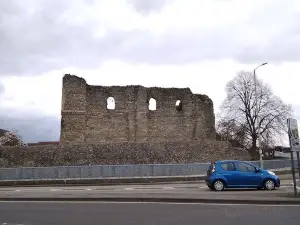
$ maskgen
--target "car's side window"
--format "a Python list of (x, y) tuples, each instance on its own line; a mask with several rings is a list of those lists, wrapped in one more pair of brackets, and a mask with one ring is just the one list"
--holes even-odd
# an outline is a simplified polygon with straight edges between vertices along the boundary
[(238, 163), (237, 167), (239, 171), (244, 172), (255, 172), (255, 167), (245, 163)]
[(221, 164), (221, 168), (228, 171), (235, 171), (235, 167), (233, 163), (231, 162), (227, 163), (223, 163)]

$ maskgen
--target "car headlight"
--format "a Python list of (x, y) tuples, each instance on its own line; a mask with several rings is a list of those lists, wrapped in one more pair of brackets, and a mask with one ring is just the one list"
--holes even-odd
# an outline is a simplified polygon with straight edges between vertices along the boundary
[(269, 174), (275, 176), (277, 175), (273, 172), (271, 171), (270, 171), (268, 171)]

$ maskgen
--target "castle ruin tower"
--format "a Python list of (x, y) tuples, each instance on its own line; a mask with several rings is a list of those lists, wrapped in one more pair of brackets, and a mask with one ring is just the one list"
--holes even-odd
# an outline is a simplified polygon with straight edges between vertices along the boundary
[(75, 143), (79, 143), (84, 142), (84, 135), (86, 124), (86, 89), (87, 85), (86, 81), (82, 78), (68, 74), (66, 74), (63, 78), (62, 94), (61, 117), (61, 130), (60, 143), (66, 143), (70, 142)]

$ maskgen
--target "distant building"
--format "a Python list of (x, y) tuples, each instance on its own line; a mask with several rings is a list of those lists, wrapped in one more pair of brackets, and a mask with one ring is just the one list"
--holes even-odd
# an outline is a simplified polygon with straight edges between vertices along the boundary
[(290, 147), (276, 146), (275, 147), (275, 151), (286, 153), (291, 151)]

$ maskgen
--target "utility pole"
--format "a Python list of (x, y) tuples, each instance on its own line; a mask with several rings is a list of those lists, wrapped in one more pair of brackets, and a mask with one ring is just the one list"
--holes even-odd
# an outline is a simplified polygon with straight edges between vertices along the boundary
[(260, 156), (260, 167), (263, 168), (263, 161), (262, 154), (262, 150), (260, 144), (261, 146), (260, 124), (259, 113), (258, 102), (257, 85), (256, 73), (256, 69), (267, 64), (267, 62), (264, 63), (258, 66), (254, 69), (254, 79), (255, 95), (255, 99), (256, 103), (255, 112), (257, 118), (256, 119), (257, 125), (256, 125), (258, 130), (257, 135), (257, 143)]

